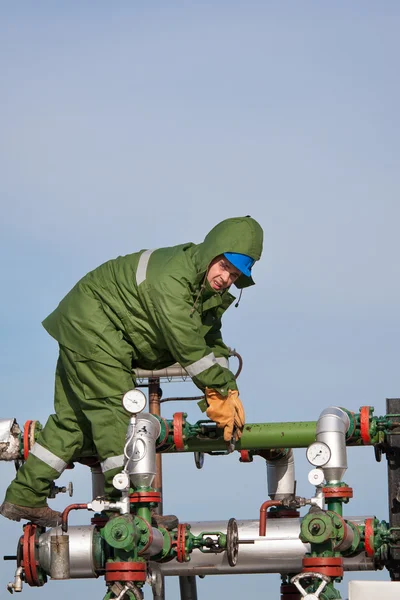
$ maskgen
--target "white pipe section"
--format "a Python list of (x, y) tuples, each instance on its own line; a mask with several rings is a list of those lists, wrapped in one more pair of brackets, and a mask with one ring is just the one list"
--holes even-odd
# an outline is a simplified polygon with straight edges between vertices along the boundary
[(347, 469), (346, 433), (350, 425), (350, 420), (348, 414), (340, 408), (331, 406), (322, 411), (317, 423), (316, 432), (316, 440), (325, 443), (330, 449), (331, 454), (330, 459), (327, 464), (322, 467), (327, 483), (334, 483), (342, 481), (344, 474)]
[(268, 494), (272, 500), (281, 500), (295, 495), (295, 477), (294, 456), (293, 449), (290, 449), (286, 455), (276, 460), (266, 459), (267, 469)]

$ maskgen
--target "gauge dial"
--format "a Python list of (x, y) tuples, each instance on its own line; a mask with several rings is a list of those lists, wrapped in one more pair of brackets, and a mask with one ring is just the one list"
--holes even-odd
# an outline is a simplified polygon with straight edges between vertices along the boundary
[(147, 402), (146, 397), (143, 392), (137, 389), (132, 389), (125, 393), (122, 400), (123, 406), (129, 413), (134, 414), (141, 412), (145, 407)]
[(331, 452), (329, 446), (323, 442), (316, 441), (309, 446), (306, 453), (307, 459), (312, 465), (317, 467), (321, 467), (325, 465), (329, 462), (331, 456)]

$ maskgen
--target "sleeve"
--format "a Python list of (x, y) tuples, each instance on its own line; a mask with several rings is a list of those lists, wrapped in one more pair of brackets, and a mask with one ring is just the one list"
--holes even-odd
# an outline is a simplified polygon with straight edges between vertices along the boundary
[(193, 310), (193, 300), (188, 288), (188, 284), (180, 278), (170, 275), (159, 279), (157, 283), (150, 285), (148, 290), (154, 313), (155, 323), (162, 333), (170, 352), (176, 361), (186, 369), (196, 386), (203, 390), (207, 387), (214, 389), (223, 396), (227, 395), (229, 390), (237, 390), (235, 378), (232, 372), (218, 363), (215, 351), (219, 357), (228, 357), (228, 349), (223, 343), (219, 330), (208, 335), (206, 339), (202, 333), (202, 325), (200, 316), (197, 310)]

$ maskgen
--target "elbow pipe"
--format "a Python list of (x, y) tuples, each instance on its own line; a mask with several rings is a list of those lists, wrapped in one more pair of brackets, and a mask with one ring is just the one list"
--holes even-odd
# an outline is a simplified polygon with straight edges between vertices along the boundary
[(272, 500), (281, 500), (295, 495), (295, 477), (294, 456), (293, 449), (284, 450), (284, 455), (280, 454), (277, 458), (265, 458), (267, 467), (268, 494)]
[(69, 513), (73, 510), (89, 509), (87, 504), (71, 504), (65, 508), (61, 516), (61, 522), (62, 530), (64, 533), (68, 532), (68, 521)]
[(346, 435), (350, 425), (350, 420), (348, 414), (340, 408), (331, 406), (323, 410), (318, 420), (316, 430), (316, 439), (327, 444), (330, 449), (331, 455), (329, 461), (322, 467), (327, 483), (340, 482), (347, 468)]
[(270, 507), (277, 506), (282, 506), (283, 502), (280, 500), (267, 500), (262, 504), (260, 508), (259, 529), (259, 536), (266, 536), (267, 515), (267, 511)]

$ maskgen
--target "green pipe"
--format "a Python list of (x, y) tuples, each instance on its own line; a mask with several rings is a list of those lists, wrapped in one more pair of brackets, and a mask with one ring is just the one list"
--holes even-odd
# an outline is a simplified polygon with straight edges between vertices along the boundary
[[(258, 423), (245, 425), (242, 437), (236, 444), (235, 448), (238, 450), (249, 450), (279, 448), (283, 447), (298, 448), (306, 448), (316, 439), (316, 421), (311, 422)], [(211, 438), (189, 437), (185, 442), (185, 451), (192, 452), (218, 452), (227, 450), (227, 445), (222, 438), (210, 439)], [(176, 452), (175, 447), (171, 447), (165, 452)]]

